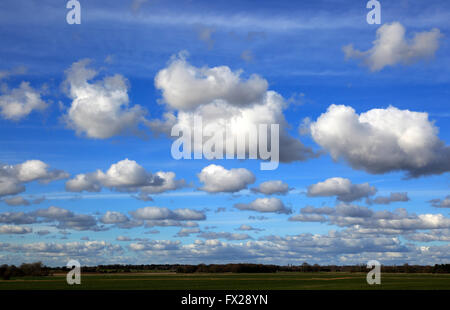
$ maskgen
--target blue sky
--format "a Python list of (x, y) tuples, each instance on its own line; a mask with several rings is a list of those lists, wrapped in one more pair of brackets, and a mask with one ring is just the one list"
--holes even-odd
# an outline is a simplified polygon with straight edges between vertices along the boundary
[[(374, 258), (385, 264), (417, 263), (428, 264), (448, 262), (450, 253), (449, 176), (449, 48), (450, 4), (440, 1), (381, 1), (382, 25), (367, 25), (365, 2), (348, 1), (251, 1), (81, 1), (81, 25), (67, 25), (65, 4), (57, 1), (2, 1), (0, 5), (0, 137), (0, 209), (0, 263), (19, 263), (38, 260), (50, 265), (63, 265), (72, 258), (84, 264), (128, 263), (203, 263), (252, 262), (287, 264), (315, 263), (360, 264)], [(178, 63), (185, 69), (198, 70), (226, 65), (235, 77), (240, 69), (240, 83), (255, 74), (267, 82), (267, 90), (278, 92), (286, 106), (281, 115), (289, 125), (285, 130), (290, 139), (300, 141), (318, 156), (282, 164), (274, 171), (260, 171), (260, 160), (174, 160), (169, 152), (173, 141), (147, 124), (164, 118), (164, 113), (171, 112), (181, 120), (180, 115), (201, 112), (177, 109), (164, 93), (176, 88), (175, 81), (158, 87), (155, 80), (160, 73)], [(158, 171), (172, 172), (184, 183), (158, 193), (148, 193), (153, 202), (136, 199), (141, 187), (109, 185), (115, 180), (98, 178), (91, 182), (101, 186), (100, 191), (75, 190), (66, 184), (80, 174), (106, 173), (111, 166), (126, 160), (134, 161), (130, 165), (144, 169), (152, 179)], [(91, 84), (100, 92), (111, 91), (101, 80), (113, 76), (126, 84), (125, 90), (114, 84), (129, 100), (116, 113), (124, 113), (137, 106), (141, 108), (126, 125), (140, 133), (109, 129), (124, 125), (97, 118), (109, 134), (89, 134), (88, 129), (97, 126), (89, 123), (90, 108), (101, 105), (95, 94), (90, 97), (80, 118), (70, 117), (70, 109)], [(136, 210), (164, 210), (191, 209), (204, 216), (198, 221), (171, 214), (166, 219), (177, 220), (176, 226), (150, 225), (148, 216), (138, 216)], [(223, 167), (230, 173), (232, 186), (215, 192), (204, 190), (199, 174), (212, 164)], [(355, 112), (346, 111), (348, 117), (357, 117), (373, 109), (380, 109), (382, 116), (371, 124), (370, 136), (364, 137), (365, 123), (339, 122), (338, 115), (327, 109), (331, 106), (352, 108)], [(17, 99), (22, 110), (12, 116), (5, 111), (25, 80), (40, 99), (32, 102), (32, 111), (25, 111), (26, 98)], [(238, 209), (236, 204), (258, 201), (281, 201), (284, 208), (268, 212)], [(287, 184), (290, 190), (282, 194), (267, 194), (251, 191), (262, 183), (277, 180)], [(29, 160), (38, 160), (47, 165), (39, 176), (27, 178), (15, 173)], [(83, 74), (83, 68), (94, 69), (98, 76), (79, 85), (69, 80)], [(373, 202), (378, 196), (387, 197), (392, 193), (403, 193), (402, 200), (381, 204)], [(241, 175), (233, 169), (247, 169), (255, 179), (239, 186)], [(6, 192), (8, 182), (25, 186), (25, 191)], [(107, 222), (107, 211), (122, 215), (122, 222)], [(379, 47), (375, 41), (378, 34), (394, 43)], [(356, 198), (341, 200), (339, 194), (342, 190), (356, 193)], [(306, 117), (310, 120), (306, 133), (300, 134), (298, 129)], [(342, 47), (353, 44), (353, 53), (346, 55)], [(414, 37), (421, 34), (428, 40), (415, 44)], [(74, 65), (87, 58), (92, 61), (81, 68)], [(140, 225), (124, 228), (123, 224), (141, 220)], [(11, 203), (20, 196), (30, 203)], [(184, 229), (192, 230), (187, 236), (176, 235)], [(329, 213), (320, 213), (317, 208), (330, 207)], [(64, 173), (56, 177), (51, 174), (54, 168)], [(228, 108), (245, 109), (227, 101)], [(324, 122), (318, 120), (324, 114), (331, 116)], [(373, 69), (374, 62), (381, 63), (381, 68)], [(406, 31), (400, 42), (397, 33)], [(381, 54), (382, 48), (388, 49), (391, 54)], [(301, 210), (307, 206), (315, 207), (312, 211)], [(391, 125), (382, 124), (393, 116)], [(44, 196), (38, 204), (30, 202)], [(73, 225), (74, 216), (81, 225)]]

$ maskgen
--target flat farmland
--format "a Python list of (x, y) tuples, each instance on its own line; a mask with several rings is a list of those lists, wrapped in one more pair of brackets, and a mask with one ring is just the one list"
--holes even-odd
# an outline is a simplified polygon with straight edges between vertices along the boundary
[(45, 277), (34, 277), (14, 278), (10, 280), (0, 280), (0, 290), (233, 290), (237, 289), (242, 290), (450, 290), (450, 274), (428, 274), (386, 273), (381, 275), (381, 285), (368, 285), (366, 281), (366, 273), (303, 273), (287, 272), (256, 274), (216, 273), (196, 273), (190, 274), (168, 273), (156, 273), (151, 273), (85, 274), (81, 273), (81, 285), (67, 285), (65, 274), (57, 274)]

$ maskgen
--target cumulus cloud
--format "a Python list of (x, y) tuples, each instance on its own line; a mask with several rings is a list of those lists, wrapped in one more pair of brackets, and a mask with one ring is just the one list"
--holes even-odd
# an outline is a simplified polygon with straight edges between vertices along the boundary
[(78, 260), (87, 265), (93, 265), (109, 263), (117, 263), (116, 259), (119, 255), (123, 254), (123, 250), (121, 246), (112, 244), (105, 241), (87, 241), (83, 242), (77, 242), (57, 243), (53, 242), (49, 243), (40, 242), (32, 243), (0, 243), (0, 247), (1, 249), (10, 253), (14, 253), (11, 263), (23, 261), (23, 257), (27, 257), (27, 260), (36, 261), (40, 260), (41, 261), (48, 265), (65, 265), (67, 262), (67, 257)]
[(198, 223), (197, 223), (193, 221), (175, 220), (171, 219), (163, 219), (161, 220), (146, 220), (145, 223), (145, 227), (147, 228), (158, 227), (188, 227), (186, 228), (193, 227), (198, 227)]
[(39, 209), (25, 213), (26, 212), (8, 212), (0, 213), (0, 223), (17, 225), (28, 224), (47, 223), (51, 224), (57, 222), (54, 226), (60, 229), (71, 229), (81, 231), (87, 230), (96, 231), (104, 230), (103, 228), (97, 225), (97, 221), (93, 216), (85, 214), (78, 214), (66, 209), (54, 206), (51, 206), (45, 209)]
[(276, 198), (259, 198), (249, 203), (238, 203), (233, 206), (240, 210), (247, 210), (261, 212), (266, 212), (281, 213), (288, 214), (292, 213), (292, 210), (284, 205), (284, 204), (280, 199)]
[(103, 229), (97, 225), (97, 220), (93, 216), (85, 214), (77, 214), (69, 210), (54, 206), (50, 206), (49, 208), (43, 209), (39, 209), (29, 214), (38, 218), (42, 218), (46, 221), (50, 222), (55, 221), (58, 223), (56, 227), (60, 229), (71, 229), (79, 231), (91, 230), (92, 231), (99, 231)]
[(185, 208), (179, 209), (171, 210), (167, 208), (155, 207), (143, 207), (145, 208), (140, 208), (134, 211), (130, 211), (131, 216), (138, 220), (159, 221), (163, 220), (186, 221), (193, 221), (204, 220), (207, 218), (203, 212)]
[(108, 211), (101, 217), (100, 221), (105, 224), (113, 224), (124, 223), (130, 220), (129, 219), (125, 214), (115, 211)]
[(201, 232), (202, 231), (198, 228), (181, 228), (177, 233), (175, 236), (176, 237), (188, 237), (192, 234), (196, 234)]
[(9, 224), (21, 225), (22, 224), (29, 224), (36, 223), (36, 217), (33, 215), (29, 213), (21, 212), (2, 212), (4, 213), (0, 213), (0, 223)]
[(415, 33), (411, 40), (405, 37), (406, 30), (399, 22), (395, 22), (382, 25), (376, 32), (377, 39), (373, 42), (373, 47), (366, 51), (360, 51), (353, 48), (353, 45), (348, 45), (343, 47), (346, 58), (352, 58), (361, 59), (364, 65), (368, 66), (371, 71), (378, 71), (387, 66), (393, 66), (397, 64), (401, 64), (405, 65), (413, 63), (423, 59), (427, 59), (434, 56), (439, 47), (439, 39), (442, 36), (438, 28), (433, 28), (432, 30)]
[[(367, 207), (344, 203), (341, 203), (334, 208), (324, 207), (326, 208), (316, 208), (309, 206), (301, 210), (301, 214), (290, 218), (291, 221), (308, 221), (309, 217), (313, 222), (317, 221), (324, 222), (342, 227), (351, 227), (357, 229), (359, 233), (403, 234), (409, 234), (417, 230), (450, 229), (450, 219), (441, 214), (420, 214), (408, 213), (405, 209), (401, 208), (397, 209), (393, 212), (389, 211), (372, 211)], [(311, 215), (320, 215), (320, 217), (310, 216)]]
[(6, 89), (1, 93), (0, 98), (0, 115), (5, 119), (16, 121), (20, 120), (28, 116), (31, 112), (36, 111), (43, 111), (48, 107), (48, 103), (42, 100), (40, 91), (35, 89), (30, 86), (29, 82), (22, 82), (19, 87), (12, 89)]
[(370, 198), (366, 199), (366, 203), (371, 204), (389, 204), (393, 202), (406, 202), (410, 200), (406, 192), (393, 192), (388, 196), (378, 196), (372, 199)]
[(220, 232), (203, 232), (198, 235), (199, 238), (208, 239), (215, 239), (236, 240), (243, 240), (252, 239), (252, 237), (247, 234), (241, 233)]
[(309, 222), (326, 222), (327, 220), (327, 218), (325, 216), (317, 214), (299, 214), (293, 216), (288, 219), (290, 221)]
[(25, 74), (27, 72), (27, 68), (23, 66), (17, 66), (19, 67), (15, 67), (9, 70), (1, 70), (0, 73), (0, 80), (5, 79), (12, 76), (21, 75)]
[(307, 206), (301, 209), (301, 213), (306, 214), (331, 214), (334, 212), (334, 208), (328, 207), (324, 207), (316, 208), (312, 206)]
[(20, 164), (14, 165), (4, 165), (0, 164), (0, 197), (10, 195), (15, 195), (25, 191), (25, 187), (24, 184), (30, 182), (37, 181), (44, 184), (69, 177), (67, 173), (61, 170), (49, 169), (49, 165), (39, 160), (29, 160)]
[(186, 185), (184, 180), (175, 180), (176, 175), (172, 172), (158, 172), (153, 174), (147, 171), (135, 161), (126, 159), (111, 165), (109, 169), (105, 172), (98, 170), (94, 172), (85, 174), (79, 174), (66, 182), (66, 190), (72, 192), (83, 192), (81, 191), (97, 192), (101, 191), (102, 187), (106, 187), (116, 191), (131, 192), (135, 192), (140, 191), (146, 194), (150, 193), (154, 194), (177, 189)]
[(39, 236), (43, 236), (47, 235), (51, 233), (49, 230), (38, 230), (40, 231), (36, 231), (35, 234), (37, 234)]
[(115, 239), (118, 241), (131, 241), (132, 239), (130, 237), (124, 236), (119, 236)]
[(250, 226), (252, 225), (243, 224), (238, 228), (235, 230), (246, 231), (263, 231), (264, 229), (257, 228)]
[(438, 241), (449, 242), (450, 240), (450, 229), (437, 229), (427, 232), (422, 232), (407, 234), (405, 236), (406, 239), (409, 240), (421, 242), (429, 242)]
[(14, 196), (16, 197), (6, 198), (2, 200), (2, 201), (8, 205), (11, 206), (28, 206), (32, 204), (38, 204), (42, 203), (45, 199), (45, 197), (42, 197), (31, 200), (31, 201), (20, 196)]
[(155, 79), (155, 88), (162, 89), (164, 100), (170, 107), (181, 110), (188, 110), (216, 100), (228, 101), (232, 105), (243, 106), (251, 104), (262, 100), (267, 90), (268, 82), (264, 79), (257, 75), (253, 75), (248, 79), (243, 79), (240, 71), (234, 73), (228, 66), (223, 66), (210, 68), (206, 67), (200, 68), (196, 68), (188, 63), (183, 55), (173, 58), (169, 66), (158, 73)]
[(429, 201), (433, 207), (440, 208), (450, 208), (450, 195), (443, 199), (433, 199)]
[[(281, 95), (273, 91), (267, 91), (268, 82), (257, 75), (253, 75), (246, 79), (241, 77), (241, 71), (233, 72), (229, 67), (223, 66), (210, 68), (206, 67), (198, 68), (191, 65), (185, 60), (185, 55), (173, 57), (167, 68), (160, 70), (155, 79), (155, 86), (162, 91), (163, 102), (170, 111), (164, 115), (164, 120), (153, 120), (148, 124), (153, 131), (162, 132), (170, 136), (173, 125), (199, 135), (199, 130), (214, 133), (227, 131), (224, 140), (224, 149), (238, 141), (258, 129), (260, 124), (270, 125), (279, 123), (279, 161), (284, 162), (289, 162), (307, 159), (318, 156), (312, 149), (304, 146), (299, 140), (292, 137), (288, 134), (289, 125), (285, 119), (283, 111), (288, 105)], [(202, 151), (203, 142), (194, 140), (192, 147), (194, 151)], [(194, 127), (194, 118), (202, 118), (202, 128)], [(248, 155), (251, 145), (248, 139), (245, 143), (245, 150)], [(234, 147), (233, 150), (227, 149), (230, 154), (238, 155), (237, 151)], [(272, 145), (270, 132), (268, 146)]]
[(244, 242), (227, 242), (216, 239), (197, 240), (189, 244), (166, 240), (155, 240), (137, 243), (130, 245), (130, 249), (143, 260), (151, 259), (158, 262), (173, 263), (182, 260), (187, 263), (219, 263), (224, 261), (235, 262), (249, 261), (258, 263), (295, 264), (300, 264), (304, 262), (324, 264), (356, 264), (373, 259), (378, 259), (388, 264), (403, 264), (405, 260), (412, 263), (425, 262), (436, 263), (436, 261), (443, 262), (448, 258), (448, 245), (423, 248), (410, 245), (404, 245), (399, 239), (388, 236), (356, 235), (350, 232), (330, 232), (326, 234), (315, 234), (307, 233), (285, 236), (266, 236), (257, 240), (251, 240)]
[(211, 193), (227, 192), (230, 193), (237, 192), (243, 189), (247, 188), (248, 185), (255, 182), (255, 178), (254, 174), (250, 171), (244, 168), (240, 168), (232, 169), (228, 170), (221, 166), (212, 164), (202, 169), (202, 171), (197, 175), (200, 181), (204, 185), (199, 189)]
[(380, 174), (393, 171), (406, 171), (409, 177), (416, 177), (433, 174), (441, 174), (450, 170), (450, 147), (446, 146), (438, 137), (438, 130), (429, 118), (427, 113), (401, 110), (391, 106), (385, 109), (373, 109), (358, 115), (352, 107), (341, 105), (331, 105), (316, 121), (311, 124), (311, 134), (316, 143), (328, 151), (334, 160), (344, 159), (355, 169), (364, 170), (373, 174)]
[(176, 178), (176, 174), (173, 172), (167, 172), (159, 171), (154, 174), (156, 178), (162, 180), (162, 182), (151, 185), (142, 186), (140, 189), (143, 193), (148, 194), (157, 194), (169, 191), (173, 191), (186, 186), (186, 182), (182, 179), (178, 180)]
[(146, 112), (140, 105), (129, 106), (128, 87), (128, 82), (122, 75), (116, 74), (112, 76), (106, 76), (101, 80), (91, 81), (97, 76), (98, 72), (88, 67), (90, 60), (86, 59), (73, 63), (70, 68), (66, 70), (66, 78), (64, 85), (67, 90), (68, 96), (73, 100), (69, 109), (65, 117), (68, 126), (72, 128), (79, 134), (83, 134), (90, 138), (104, 139), (121, 134), (134, 133), (138, 132), (138, 126), (141, 122), (145, 122), (144, 116)]
[(269, 195), (277, 194), (278, 195), (284, 195), (288, 193), (290, 189), (288, 184), (280, 180), (276, 180), (272, 181), (268, 181), (261, 183), (258, 187), (250, 189), (254, 192)]
[(307, 196), (312, 197), (323, 197), (336, 196), (339, 201), (349, 202), (361, 199), (375, 194), (377, 190), (374, 186), (370, 186), (368, 183), (358, 184), (353, 184), (349, 179), (338, 177), (334, 177), (318, 183), (309, 186), (307, 190)]
[(0, 226), (0, 234), (24, 234), (31, 233), (33, 228), (20, 226), (15, 225), (4, 225)]

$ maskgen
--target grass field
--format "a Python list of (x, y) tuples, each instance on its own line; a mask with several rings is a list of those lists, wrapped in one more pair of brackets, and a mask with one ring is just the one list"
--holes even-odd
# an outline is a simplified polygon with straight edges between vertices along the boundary
[(381, 285), (367, 285), (365, 273), (280, 273), (265, 274), (196, 274), (154, 273), (102, 274), (81, 274), (81, 284), (71, 286), (66, 283), (65, 275), (55, 275), (47, 277), (29, 277), (6, 280), (0, 280), (0, 290), (44, 289), (49, 290), (89, 290), (93, 289), (106, 290), (229, 290), (237, 289), (258, 290), (371, 290), (435, 290), (439, 289), (450, 290), (450, 275), (446, 274), (382, 274)]

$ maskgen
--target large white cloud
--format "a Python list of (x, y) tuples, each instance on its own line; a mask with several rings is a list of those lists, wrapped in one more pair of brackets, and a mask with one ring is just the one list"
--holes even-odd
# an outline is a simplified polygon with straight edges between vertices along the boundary
[(17, 121), (24, 118), (29, 115), (33, 110), (42, 111), (48, 107), (48, 103), (41, 99), (41, 92), (31, 87), (28, 82), (22, 82), (19, 87), (12, 89), (6, 89), (0, 96), (0, 114), (3, 118), (11, 120)]
[[(279, 162), (290, 162), (318, 156), (311, 148), (306, 147), (298, 140), (288, 134), (289, 125), (284, 118), (283, 110), (288, 107), (288, 103), (276, 92), (267, 90), (267, 81), (255, 75), (246, 80), (240, 77), (240, 72), (235, 73), (225, 66), (209, 68), (197, 68), (189, 64), (183, 55), (172, 59), (168, 66), (157, 74), (155, 81), (156, 87), (162, 91), (164, 102), (169, 111), (164, 116), (164, 120), (154, 120), (150, 122), (150, 128), (155, 132), (162, 132), (170, 136), (172, 127), (176, 125), (197, 135), (202, 128), (194, 128), (194, 121), (196, 117), (202, 119), (203, 133), (207, 132), (216, 133), (226, 131), (223, 147), (224, 151), (230, 145), (262, 124), (267, 124), (270, 130), (270, 124), (279, 124)], [(202, 151), (202, 141), (193, 141), (192, 149), (196, 151)], [(249, 154), (250, 144), (246, 140), (245, 145), (246, 154)], [(271, 136), (268, 132), (268, 146), (272, 146)], [(237, 155), (236, 148), (233, 156)], [(256, 155), (261, 158), (260, 154)]]
[(79, 134), (84, 134), (88, 137), (102, 139), (109, 138), (116, 135), (131, 133), (137, 133), (139, 124), (144, 120), (145, 111), (140, 105), (129, 106), (128, 87), (128, 82), (123, 76), (118, 74), (111, 76), (107, 76), (102, 79), (94, 82), (90, 82), (99, 72), (87, 67), (90, 61), (88, 58), (74, 63), (70, 68), (66, 70), (66, 79), (64, 83), (68, 93), (69, 97), (73, 100), (65, 118), (68, 125), (75, 130)]
[(134, 192), (141, 191), (145, 193), (161, 193), (167, 191), (174, 190), (179, 188), (185, 186), (185, 180), (175, 180), (176, 175), (172, 172), (158, 172), (154, 174), (147, 171), (135, 161), (127, 159), (123, 160), (111, 165), (109, 169), (105, 172), (98, 170), (94, 172), (85, 174), (79, 174), (66, 182), (66, 190), (73, 192), (89, 191), (90, 192), (99, 192), (104, 187), (119, 191)]
[(391, 106), (385, 109), (373, 109), (358, 115), (352, 107), (341, 105), (331, 105), (317, 120), (310, 125), (311, 135), (316, 142), (329, 152), (334, 160), (345, 159), (354, 169), (362, 169), (370, 173), (377, 174), (402, 170), (407, 172), (410, 177), (433, 174), (440, 174), (450, 170), (450, 147), (444, 145), (438, 136), (438, 130), (426, 113), (401, 110)]
[(49, 165), (39, 160), (29, 160), (20, 164), (14, 165), (0, 165), (0, 196), (15, 195), (24, 191), (25, 191), (25, 183), (36, 181), (46, 184), (52, 181), (68, 178), (69, 174), (61, 170), (54, 169), (50, 169)]
[(155, 86), (162, 91), (165, 102), (171, 107), (180, 110), (188, 110), (218, 100), (222, 100), (234, 105), (240, 106), (247, 105), (258, 102), (262, 100), (267, 90), (268, 82), (257, 75), (253, 75), (247, 80), (241, 78), (241, 72), (232, 72), (228, 66), (222, 66), (210, 68), (207, 67), (197, 68), (186, 62), (182, 54), (181, 57), (175, 57), (166, 69), (159, 71), (155, 79)]
[(155, 178), (157, 178), (164, 181), (151, 185), (143, 186), (139, 189), (143, 192), (141, 193), (150, 194), (156, 194), (174, 190), (184, 187), (186, 184), (185, 180), (182, 179), (178, 180), (176, 178), (176, 174), (173, 172), (167, 172), (159, 171), (154, 174)]
[(310, 197), (318, 197), (336, 196), (338, 200), (342, 201), (349, 202), (357, 200), (368, 197), (375, 194), (377, 190), (374, 186), (370, 186), (368, 183), (358, 184), (353, 184), (349, 179), (338, 177), (334, 177), (318, 183), (309, 186), (306, 194)]
[(204, 184), (200, 189), (207, 192), (211, 193), (228, 192), (237, 192), (243, 189), (247, 188), (248, 185), (255, 182), (255, 178), (254, 174), (250, 171), (244, 168), (237, 168), (228, 170), (221, 166), (212, 164), (202, 169), (202, 171), (197, 175), (200, 181)]
[(276, 198), (258, 198), (253, 201), (249, 203), (238, 203), (233, 206), (240, 210), (247, 210), (268, 213), (266, 212), (281, 213), (288, 214), (292, 213), (292, 210), (284, 205), (284, 204), (280, 199)]
[(405, 28), (398, 22), (383, 24), (377, 31), (377, 38), (373, 43), (373, 47), (366, 51), (355, 50), (351, 44), (343, 47), (346, 58), (355, 58), (362, 59), (364, 64), (369, 67), (371, 71), (378, 71), (387, 66), (392, 66), (398, 64), (409, 64), (422, 59), (432, 58), (439, 47), (439, 39), (442, 35), (437, 27), (429, 31), (417, 32), (410, 40), (405, 37)]

